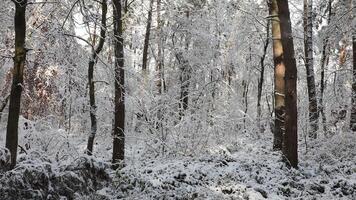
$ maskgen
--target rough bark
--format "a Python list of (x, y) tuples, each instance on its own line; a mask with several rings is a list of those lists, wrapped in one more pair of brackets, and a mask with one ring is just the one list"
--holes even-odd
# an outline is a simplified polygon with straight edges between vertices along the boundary
[(125, 93), (125, 85), (124, 62), (123, 34), (122, 21), (122, 7), (121, 0), (114, 0), (113, 3), (114, 30), (114, 37), (115, 71), (115, 106), (113, 134), (113, 157), (112, 155), (113, 168), (116, 169), (119, 167), (119, 162), (124, 161), (125, 147)]
[(143, 54), (142, 69), (143, 71), (147, 70), (148, 54), (149, 41), (150, 37), (151, 28), (152, 18), (153, 0), (150, 0), (150, 4), (149, 6), (147, 22), (146, 26), (146, 30), (144, 43)]
[(297, 69), (295, 56), (293, 39), (288, 0), (277, 0), (277, 4), (279, 9), (279, 17), (280, 21), (281, 37), (283, 49), (283, 59), (285, 66), (285, 129), (285, 133), (283, 139), (283, 146), (282, 151), (286, 159), (286, 163), (292, 167), (297, 168), (298, 164), (298, 150), (297, 127), (297, 88), (296, 90), (297, 82)]
[(316, 139), (317, 135), (318, 127), (318, 117), (319, 119), (317, 100), (316, 95), (315, 78), (314, 74), (313, 55), (313, 15), (312, 11), (313, 7), (313, 0), (304, 0), (304, 15), (303, 19), (304, 31), (304, 42), (305, 64), (307, 76), (307, 83), (309, 103), (309, 120), (310, 126), (309, 133), (309, 137)]
[(274, 126), (274, 131), (273, 150), (282, 150), (282, 144), (284, 131), (285, 103), (285, 79), (284, 81), (285, 73), (285, 66), (283, 60), (283, 50), (281, 38), (280, 22), (279, 21), (277, 0), (271, 0), (269, 4), (270, 13), (271, 17), (272, 30), (273, 46), (274, 73), (274, 111), (275, 115)]
[(15, 54), (14, 59), (13, 78), (10, 96), (10, 100), (8, 120), (7, 128), (6, 141), (6, 148), (8, 148), (11, 154), (11, 162), (8, 169), (13, 169), (16, 164), (17, 153), (18, 141), (18, 126), (20, 109), (21, 101), (21, 95), (23, 88), (23, 74), (26, 58), (25, 40), (26, 36), (26, 12), (27, 0), (22, 0), (21, 2), (13, 1), (15, 5), (15, 15), (14, 19), (15, 29)]
[(95, 83), (93, 77), (94, 79), (94, 67), (97, 62), (98, 58), (98, 56), (102, 50), (104, 45), (106, 34), (106, 22), (107, 6), (107, 2), (106, 0), (102, 0), (101, 3), (102, 12), (101, 21), (101, 25), (100, 36), (98, 46), (94, 49), (93, 50), (91, 57), (89, 61), (88, 74), (89, 90), (90, 112), (91, 129), (87, 145), (87, 149), (86, 153), (89, 155), (92, 155), (94, 143), (94, 141), (97, 130), (96, 104), (95, 99)]

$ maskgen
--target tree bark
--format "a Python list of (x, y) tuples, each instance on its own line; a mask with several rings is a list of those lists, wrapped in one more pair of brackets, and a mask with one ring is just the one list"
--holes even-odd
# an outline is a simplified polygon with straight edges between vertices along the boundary
[[(319, 107), (319, 111), (322, 117), (322, 121), (324, 134), (325, 136), (327, 132), (326, 123), (326, 117), (325, 113), (323, 99), (324, 101), (325, 82), (325, 67), (328, 65), (329, 61), (329, 54), (330, 50), (329, 41), (329, 36), (326, 36), (323, 42), (322, 56), (321, 61), (321, 70), (320, 89)], [(329, 0), (328, 5), (328, 14), (327, 25), (329, 25), (331, 21), (332, 9), (332, 0)]]
[(113, 154), (112, 159), (113, 165), (113, 169), (117, 169), (119, 166), (119, 162), (124, 160), (125, 148), (125, 86), (124, 61), (123, 35), (122, 20), (122, 7), (121, 0), (114, 0), (113, 3), (114, 29), (114, 34), (115, 68), (115, 106), (113, 134)]
[(144, 40), (143, 57), (142, 70), (145, 71), (147, 70), (148, 55), (148, 51), (150, 35), (152, 19), (152, 15), (153, 3), (154, 0), (150, 0), (150, 2), (148, 14), (146, 29), (145, 40)]
[(17, 153), (18, 141), (18, 126), (20, 109), (21, 101), (21, 95), (23, 88), (23, 74), (26, 58), (25, 40), (26, 38), (26, 12), (27, 0), (20, 1), (13, 1), (15, 5), (15, 16), (14, 20), (15, 28), (15, 54), (14, 59), (13, 78), (10, 96), (10, 100), (8, 120), (7, 128), (6, 141), (6, 148), (8, 148), (11, 154), (11, 161), (9, 169), (13, 169), (16, 164)]
[(261, 132), (262, 128), (260, 123), (261, 123), (262, 110), (261, 105), (262, 92), (263, 88), (264, 76), (265, 66), (264, 62), (267, 54), (267, 50), (269, 43), (269, 27), (270, 23), (268, 20), (266, 31), (267, 31), (266, 35), (266, 39), (264, 44), (263, 53), (263, 54), (260, 60), (260, 67), (261, 67), (259, 80), (258, 81), (258, 86), (257, 105), (257, 115), (258, 127)]
[(315, 77), (314, 78), (313, 51), (313, 13), (312, 11), (313, 7), (313, 0), (304, 0), (304, 15), (303, 19), (304, 31), (304, 42), (305, 64), (307, 76), (307, 83), (309, 102), (309, 120), (310, 126), (309, 133), (309, 137), (316, 139), (317, 135), (318, 127), (318, 117), (319, 119), (317, 100), (316, 96)]
[(274, 131), (273, 150), (281, 150), (282, 146), (284, 130), (285, 114), (285, 79), (284, 81), (285, 73), (285, 67), (283, 59), (283, 48), (281, 38), (280, 22), (278, 14), (278, 9), (277, 0), (271, 0), (269, 4), (270, 13), (271, 17), (273, 45), (274, 74), (274, 99), (275, 97), (274, 106), (275, 119), (274, 122)]
[(289, 9), (288, 0), (277, 0), (278, 10), (280, 22), (281, 36), (282, 44), (284, 53), (283, 54), (283, 60), (285, 64), (285, 129), (285, 133), (283, 139), (283, 146), (282, 151), (286, 159), (286, 163), (292, 167), (297, 168), (298, 164), (298, 156), (297, 121), (297, 69), (294, 48), (293, 38), (290, 18), (290, 14)]
[(86, 153), (89, 155), (92, 155), (94, 143), (95, 135), (96, 137), (97, 127), (96, 107), (95, 96), (95, 83), (93, 79), (94, 77), (94, 67), (97, 62), (98, 58), (98, 56), (102, 50), (105, 41), (106, 33), (106, 22), (107, 6), (107, 2), (106, 0), (102, 0), (101, 5), (102, 11), (100, 36), (98, 46), (94, 49), (93, 50), (91, 57), (89, 61), (88, 74), (89, 89), (90, 111), (91, 130), (90, 133), (88, 140), (87, 149)]
[(352, 92), (352, 101), (351, 116), (350, 127), (352, 131), (356, 131), (356, 36), (354, 33), (353, 38), (353, 58), (353, 75)]
[(161, 94), (164, 92), (162, 91), (166, 91), (165, 77), (164, 72), (164, 62), (162, 45), (161, 30), (162, 23), (161, 18), (161, 13), (160, 15), (161, 9), (161, 0), (157, 0), (157, 36), (158, 40), (157, 45), (158, 49), (157, 60), (157, 65), (156, 69), (157, 73), (157, 87), (160, 95)]

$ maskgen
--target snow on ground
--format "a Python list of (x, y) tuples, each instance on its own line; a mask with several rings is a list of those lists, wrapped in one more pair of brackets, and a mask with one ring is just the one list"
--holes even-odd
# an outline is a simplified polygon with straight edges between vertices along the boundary
[(253, 199), (352, 199), (356, 199), (356, 135), (344, 134), (325, 141), (319, 140), (313, 143), (314, 148), (307, 151), (303, 150), (303, 144), (300, 145), (300, 169), (288, 169), (282, 161), (279, 153), (271, 151), (271, 138), (263, 138), (253, 142), (248, 138), (242, 138), (236, 143), (226, 146), (215, 146), (204, 155), (197, 157), (176, 157), (156, 159), (149, 159), (141, 158), (141, 161), (126, 167), (117, 173), (115, 178), (117, 189), (114, 196), (119, 199)]
[[(289, 169), (282, 161), (280, 153), (272, 151), (272, 141), (271, 134), (264, 135), (259, 139), (241, 135), (236, 141), (227, 140), (226, 144), (212, 145), (204, 153), (193, 156), (180, 156), (168, 155), (160, 158), (145, 152), (143, 143), (131, 141), (127, 144), (128, 154), (125, 167), (115, 172), (109, 168), (110, 156), (110, 150), (94, 158), (85, 156), (74, 157), (67, 160), (58, 160), (57, 156), (29, 151), (27, 155), (23, 153), (19, 155), (19, 162), (16, 168), (10, 172), (0, 173), (0, 200), (7, 194), (7, 199), (108, 199), (144, 200), (169, 199), (209, 199), (213, 200), (234, 199), (248, 199), (252, 200), (265, 199), (325, 199), (329, 200), (338, 199), (356, 199), (356, 134), (348, 133), (343, 133), (327, 139), (323, 138), (308, 143), (308, 150), (302, 138), (299, 144), (300, 169)], [(77, 148), (76, 152), (80, 153), (83, 147), (79, 144), (86, 142), (83, 138), (74, 137), (69, 139)], [(105, 149), (109, 141), (103, 142), (98, 139), (97, 149)], [(2, 161), (7, 159), (6, 152), (0, 151)], [(22, 196), (17, 198), (17, 194)]]

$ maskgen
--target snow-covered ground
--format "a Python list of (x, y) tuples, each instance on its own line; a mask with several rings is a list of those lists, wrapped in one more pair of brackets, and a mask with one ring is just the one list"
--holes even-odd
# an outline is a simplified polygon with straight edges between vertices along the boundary
[[(356, 135), (351, 133), (343, 133), (327, 139), (320, 139), (308, 143), (307, 149), (302, 139), (299, 144), (299, 151), (300, 165), (299, 169), (289, 169), (282, 161), (280, 153), (272, 151), (272, 139), (271, 134), (264, 135), (259, 139), (241, 135), (237, 141), (227, 140), (226, 144), (212, 145), (205, 152), (192, 156), (186, 156), (168, 155), (159, 157), (142, 152), (142, 146), (132, 140), (127, 147), (129, 149), (125, 167), (115, 172), (109, 168), (110, 150), (94, 159), (82, 155), (76, 156), (63, 162), (52, 156), (31, 152), (20, 154), (18, 168), (0, 175), (0, 199), (17, 199), (10, 194), (21, 194), (21, 199), (125, 199), (129, 200), (172, 199), (210, 199), (214, 200), (227, 199), (327, 199), (356, 199)], [(80, 153), (82, 138), (73, 139), (69, 139), (78, 147)], [(108, 145), (98, 143), (98, 148), (104, 149)], [(6, 155), (1, 157), (6, 160)], [(136, 151), (137, 155), (133, 156)]]

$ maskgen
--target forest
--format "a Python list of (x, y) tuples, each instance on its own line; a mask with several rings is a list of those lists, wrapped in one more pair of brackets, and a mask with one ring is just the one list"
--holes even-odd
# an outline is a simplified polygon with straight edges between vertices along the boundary
[(356, 0), (0, 0), (0, 118), (0, 200), (113, 200), (117, 199), (136, 200), (258, 200), (262, 199), (335, 200), (356, 200)]

